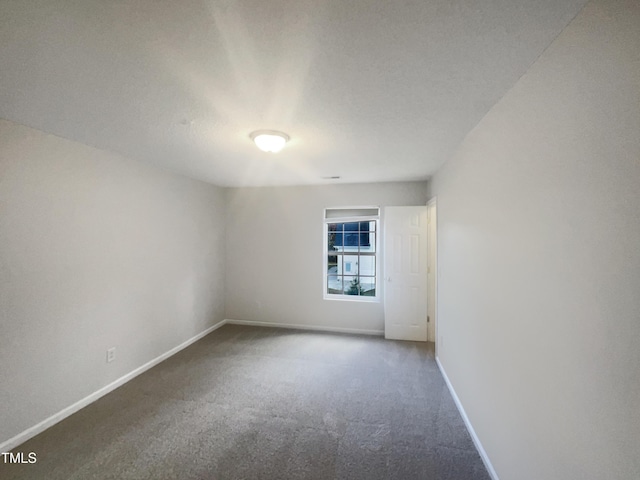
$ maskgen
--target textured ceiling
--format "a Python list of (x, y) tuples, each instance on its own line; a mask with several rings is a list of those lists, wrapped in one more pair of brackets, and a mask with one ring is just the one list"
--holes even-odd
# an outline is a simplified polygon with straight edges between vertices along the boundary
[[(0, 5), (0, 117), (73, 140), (167, 168), (212, 183), (225, 186), (315, 184), (328, 182), (321, 177), (339, 175), (341, 183), (427, 179), (455, 150), (464, 137), (518, 79), (585, 4), (586, 0), (419, 0), (409, 1), (369, 0), (236, 0), (203, 1), (1, 0)], [(256, 129), (279, 129), (292, 136), (285, 150), (276, 155), (258, 151), (248, 137)]]

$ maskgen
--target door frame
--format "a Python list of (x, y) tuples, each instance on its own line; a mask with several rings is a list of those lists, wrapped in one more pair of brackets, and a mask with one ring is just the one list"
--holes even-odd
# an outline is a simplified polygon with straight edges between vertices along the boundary
[[(429, 229), (428, 242), (432, 241), (432, 236), (434, 241), (433, 256), (431, 254), (430, 243), (428, 243), (427, 251), (428, 261), (428, 265), (433, 271), (434, 288), (432, 293), (428, 286), (428, 306), (432, 301), (434, 306), (433, 310), (434, 314), (434, 318), (429, 320), (434, 324), (433, 330), (436, 338), (432, 340), (428, 334), (428, 341), (435, 341), (436, 356), (438, 351), (438, 278), (439, 274), (438, 265), (438, 227), (437, 222), (438, 218), (437, 211), (437, 196), (434, 196), (427, 201), (426, 205), (428, 208), (428, 219)], [(436, 213), (434, 222), (432, 218), (432, 209)], [(430, 324), (428, 327), (428, 333)], [(433, 237), (432, 231), (433, 228)]]

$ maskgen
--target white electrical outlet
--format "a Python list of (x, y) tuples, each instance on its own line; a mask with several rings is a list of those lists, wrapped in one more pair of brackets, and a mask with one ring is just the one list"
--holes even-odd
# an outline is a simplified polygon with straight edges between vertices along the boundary
[(106, 359), (107, 363), (114, 361), (115, 357), (115, 347), (114, 347), (107, 349)]

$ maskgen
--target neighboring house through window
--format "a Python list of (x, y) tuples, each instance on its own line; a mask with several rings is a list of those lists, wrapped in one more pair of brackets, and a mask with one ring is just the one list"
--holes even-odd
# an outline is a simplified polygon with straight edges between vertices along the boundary
[(379, 232), (379, 207), (374, 207), (334, 208), (325, 210), (324, 247), (324, 298), (346, 299), (377, 300), (378, 271), (377, 244)]

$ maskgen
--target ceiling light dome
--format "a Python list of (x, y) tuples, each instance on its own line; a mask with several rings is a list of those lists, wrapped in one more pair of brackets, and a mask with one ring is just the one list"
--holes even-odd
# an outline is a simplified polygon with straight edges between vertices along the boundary
[(288, 135), (282, 132), (270, 130), (260, 130), (251, 133), (250, 137), (255, 143), (260, 150), (267, 152), (277, 153), (283, 148), (289, 139)]

